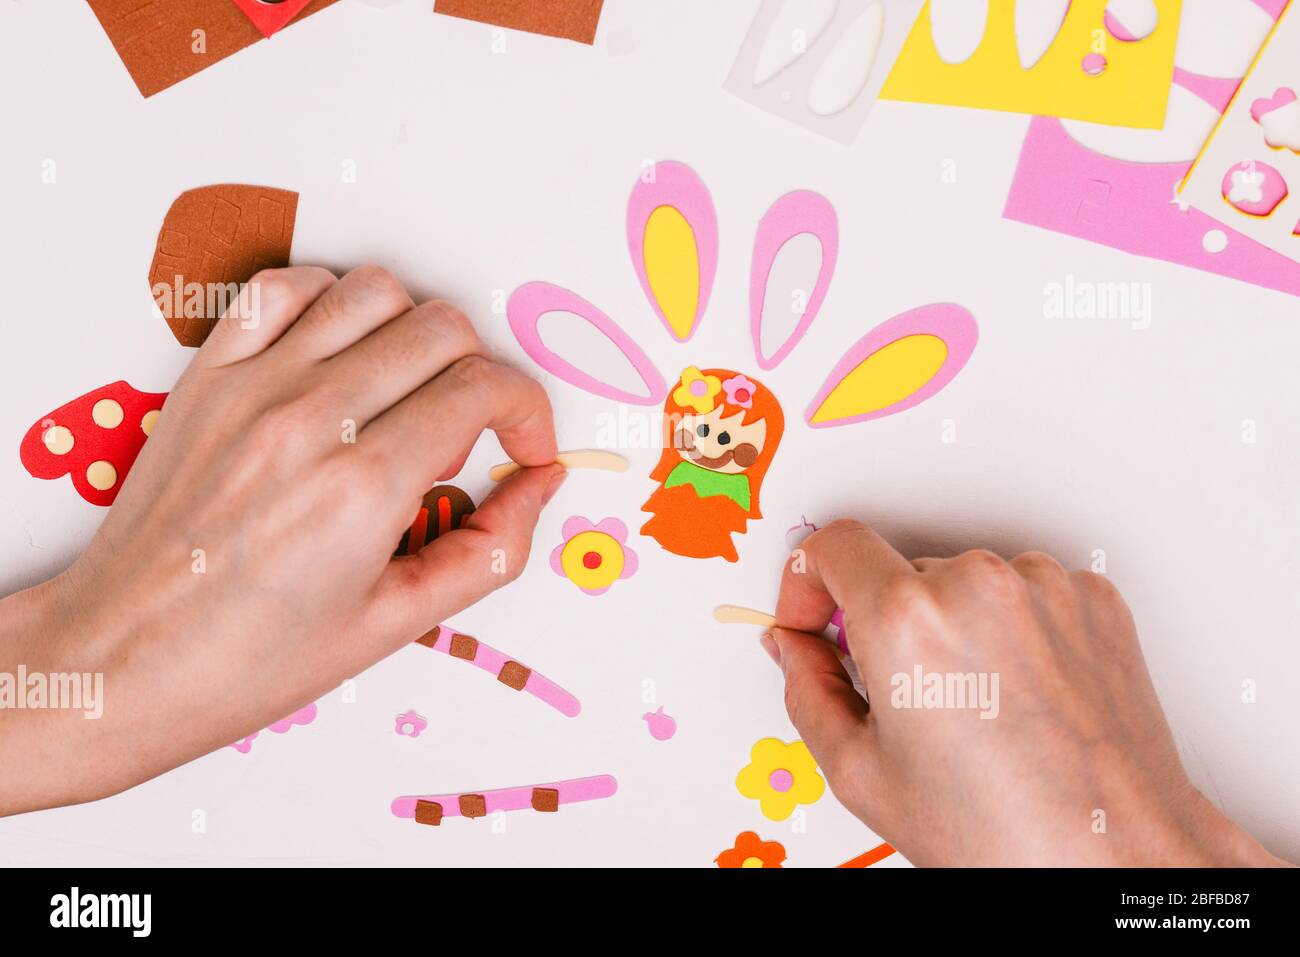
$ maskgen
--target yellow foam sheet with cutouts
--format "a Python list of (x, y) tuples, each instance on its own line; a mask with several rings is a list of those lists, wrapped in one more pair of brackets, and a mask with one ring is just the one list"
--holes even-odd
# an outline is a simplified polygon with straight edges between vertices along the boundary
[(831, 392), (813, 415), (813, 424), (849, 419), (881, 410), (902, 401), (922, 388), (939, 372), (948, 356), (948, 347), (942, 339), (929, 334), (918, 334), (899, 339), (874, 352), (853, 369)]
[(700, 268), (699, 253), (694, 232), (686, 218), (673, 206), (660, 206), (652, 212), (645, 225), (644, 252), (646, 275), (656, 301), (675, 337), (683, 341), (689, 337), (697, 316), (700, 292)]
[[(1119, 41), (1107, 31), (1104, 20), (1107, 0), (1074, 0), (1052, 47), (1027, 71), (1021, 65), (1016, 41), (1015, 0), (990, 0), (985, 36), (974, 54), (960, 65), (942, 61), (933, 40), (929, 1), (921, 12), (882, 91), (880, 98), (1053, 116), (1128, 127), (1158, 129), (1164, 126), (1174, 67), (1183, 0), (1155, 0), (1160, 20), (1152, 35), (1134, 42)], [(1107, 66), (1099, 76), (1091, 76), (1082, 69), (1083, 58), (1096, 50), (1095, 44), (1103, 45)]]

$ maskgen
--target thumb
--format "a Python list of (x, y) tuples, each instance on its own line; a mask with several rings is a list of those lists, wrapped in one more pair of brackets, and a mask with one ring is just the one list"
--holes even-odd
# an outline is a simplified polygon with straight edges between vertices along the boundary
[(776, 628), (762, 638), (764, 646), (777, 662), (785, 675), (785, 703), (790, 719), (838, 795), (846, 793), (843, 789), (859, 786), (866, 775), (869, 756), (867, 703), (857, 691), (841, 663), (835, 646), (824, 638), (799, 631)]
[(386, 626), (373, 630), (392, 639), (393, 648), (400, 646), (518, 578), (526, 565), (540, 512), (567, 475), (560, 465), (523, 469), (500, 484), (460, 528), (436, 539), (415, 555), (393, 559), (378, 584), (373, 610)]

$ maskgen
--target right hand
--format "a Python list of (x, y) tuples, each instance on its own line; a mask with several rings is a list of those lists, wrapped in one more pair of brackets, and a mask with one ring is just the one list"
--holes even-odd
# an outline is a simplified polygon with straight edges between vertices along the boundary
[[(1139, 866), (1280, 863), (1212, 806), (1187, 778), (1143, 659), (1132, 617), (1119, 593), (1102, 574), (1066, 571), (1050, 556), (1029, 552), (1009, 562), (981, 550), (951, 558), (908, 561), (866, 525), (839, 521), (810, 535), (785, 568), (774, 631), (762, 641), (784, 671), (789, 715), (842, 803), (916, 865), (978, 866), (1121, 865)], [(927, 710), (894, 706), (896, 674), (912, 679), (916, 667), (942, 676), (997, 673), (999, 695), (986, 720), (976, 708)], [(832, 644), (819, 636), (837, 607), (842, 608), (848, 643), (871, 705), (856, 692)]]

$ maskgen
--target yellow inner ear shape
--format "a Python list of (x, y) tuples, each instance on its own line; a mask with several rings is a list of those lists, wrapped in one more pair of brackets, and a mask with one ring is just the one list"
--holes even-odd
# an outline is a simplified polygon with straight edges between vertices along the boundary
[(694, 232), (686, 218), (673, 206), (660, 206), (653, 211), (646, 223), (644, 241), (644, 254), (646, 274), (652, 292), (674, 336), (679, 340), (687, 340), (695, 323), (700, 296), (700, 269), (698, 249)]
[(888, 344), (867, 357), (836, 386), (817, 410), (812, 419), (814, 424), (856, 417), (878, 411), (902, 401), (923, 387), (939, 372), (948, 356), (948, 348), (943, 340), (933, 335), (919, 334), (902, 338)]

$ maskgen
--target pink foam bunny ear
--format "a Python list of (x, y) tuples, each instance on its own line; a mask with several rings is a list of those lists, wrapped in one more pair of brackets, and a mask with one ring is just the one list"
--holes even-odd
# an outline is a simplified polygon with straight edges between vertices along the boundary
[(978, 340), (978, 326), (969, 311), (955, 304), (943, 303), (923, 306), (897, 316), (881, 324), (856, 343), (834, 369), (806, 412), (807, 423), (814, 428), (834, 427), (880, 418), (909, 409), (930, 398), (951, 382), (971, 356)]
[(647, 168), (632, 191), (627, 210), (627, 233), (630, 256), (645, 294), (674, 338), (683, 343), (691, 338), (707, 306), (716, 272), (718, 249), (718, 227), (716, 214), (708, 189), (693, 170), (680, 162), (664, 161)]
[[(598, 396), (632, 404), (656, 405), (662, 402), (667, 393), (667, 384), (650, 359), (616, 323), (591, 303), (566, 289), (544, 282), (531, 282), (513, 292), (507, 306), (507, 318), (516, 339), (532, 359), (546, 371), (568, 383)], [(642, 395), (624, 390), (594, 377), (562, 357), (543, 342), (538, 328), (540, 320), (549, 313), (570, 314), (586, 321), (617, 347), (646, 386), (647, 393)]]
[[(783, 362), (804, 336), (817, 316), (826, 296), (837, 263), (839, 240), (837, 215), (829, 201), (816, 192), (797, 191), (785, 195), (776, 201), (760, 221), (753, 252), (750, 289), (751, 331), (756, 358), (761, 369), (770, 370)], [(790, 241), (802, 235), (811, 235), (820, 243), (820, 267), (795, 328), (771, 357), (763, 354), (762, 337), (768, 289), (777, 257)]]

